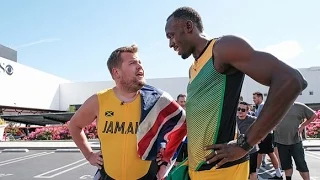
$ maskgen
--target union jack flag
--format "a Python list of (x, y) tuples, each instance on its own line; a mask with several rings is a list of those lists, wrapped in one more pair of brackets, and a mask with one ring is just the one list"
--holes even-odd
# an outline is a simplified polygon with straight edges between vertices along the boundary
[(141, 118), (137, 133), (137, 151), (140, 158), (144, 160), (154, 160), (159, 152), (160, 148), (160, 143), (166, 142), (166, 148), (164, 151), (162, 160), (170, 162), (174, 154), (181, 143), (182, 139), (186, 136), (186, 115), (184, 109), (167, 93), (163, 91), (148, 85), (146, 85), (140, 90), (142, 103)]

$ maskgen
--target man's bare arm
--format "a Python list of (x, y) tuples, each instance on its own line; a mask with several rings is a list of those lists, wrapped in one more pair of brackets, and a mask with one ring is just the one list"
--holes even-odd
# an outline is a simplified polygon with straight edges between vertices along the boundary
[(224, 72), (234, 68), (244, 73), (263, 85), (270, 86), (267, 99), (261, 112), (254, 124), (250, 127), (246, 133), (248, 143), (251, 145), (255, 145), (280, 122), (291, 106), (294, 101), (298, 96), (301, 91), (307, 87), (307, 83), (299, 72), (276, 58), (272, 55), (268, 53), (254, 50), (249, 44), (240, 38), (233, 36), (224, 36), (217, 41), (213, 49), (213, 54), (217, 71)]
[(99, 105), (98, 104), (98, 99), (96, 95), (93, 95), (85, 101), (83, 105), (78, 109), (71, 119), (69, 124), (68, 127), (70, 131), (71, 136), (75, 143), (79, 148), (85, 157), (88, 159), (88, 158), (92, 152), (92, 148), (89, 146), (88, 141), (83, 131), (83, 128), (91, 124), (97, 118)]
[(311, 118), (303, 122), (300, 126), (302, 128), (304, 128), (305, 127), (313, 121), (317, 119), (317, 115), (315, 113)]

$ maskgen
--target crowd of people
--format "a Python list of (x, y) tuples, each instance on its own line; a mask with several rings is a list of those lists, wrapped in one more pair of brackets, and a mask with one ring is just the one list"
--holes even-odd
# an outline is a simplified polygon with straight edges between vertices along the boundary
[[(266, 160), (265, 156), (268, 155), (276, 173), (274, 177), (270, 177), (269, 179), (283, 179), (281, 170), (285, 170), (286, 179), (290, 180), (293, 173), (291, 158), (292, 156), (297, 166), (297, 170), (300, 172), (302, 179), (309, 179), (310, 176), (307, 164), (305, 160), (304, 151), (302, 144), (302, 134), (305, 126), (306, 126), (317, 118), (315, 112), (310, 108), (304, 104), (295, 102), (292, 106), (282, 122), (272, 131), (258, 144), (249, 152), (250, 156), (250, 169), (249, 173), (250, 175), (249, 180), (256, 180), (258, 176), (257, 176), (260, 166), (266, 166)], [(240, 99), (237, 110), (237, 124), (239, 133), (245, 133), (249, 127), (253, 124), (262, 109), (264, 104), (263, 95), (260, 91), (253, 93), (253, 104), (243, 101), (243, 97), (240, 97)], [(178, 154), (176, 162), (181, 162), (186, 159), (188, 155), (187, 146), (187, 142), (185, 139), (181, 145), (181, 149), (178, 150)], [(185, 108), (186, 96), (185, 94), (178, 94), (177, 101), (179, 105)], [(280, 148), (280, 155), (278, 149), (278, 148)]]
[[(238, 37), (229, 35), (216, 38), (209, 38), (204, 32), (203, 24), (199, 13), (191, 7), (182, 7), (175, 10), (166, 20), (165, 33), (169, 41), (169, 47), (174, 49), (183, 60), (193, 55), (194, 61), (189, 70), (189, 81), (186, 95), (179, 96), (177, 100), (171, 97), (167, 92), (146, 84), (144, 77), (144, 70), (138, 54), (138, 47), (134, 45), (120, 47), (112, 52), (107, 62), (108, 69), (116, 85), (112, 88), (100, 91), (88, 98), (74, 115), (68, 125), (72, 138), (90, 164), (99, 167), (94, 179), (103, 180), (151, 180), (155, 179), (180, 180), (226, 180), (245, 180), (249, 177), (254, 179), (265, 154), (269, 156), (277, 172), (275, 178), (282, 179), (281, 168), (285, 171), (286, 179), (291, 179), (292, 171), (291, 155), (294, 159), (299, 172), (304, 179), (309, 179), (308, 169), (303, 154), (301, 139), (298, 134), (315, 116), (313, 111), (303, 104), (294, 102), (300, 93), (307, 87), (307, 83), (299, 71), (289, 66), (268, 53), (254, 50), (247, 42)], [(255, 111), (251, 113), (248, 103), (239, 100), (245, 75), (264, 85), (269, 86), (268, 99), (264, 102), (261, 93), (253, 94), (256, 107)], [(82, 129), (96, 120), (101, 151), (93, 152)], [(300, 124), (302, 118), (309, 119)], [(275, 145), (277, 149), (279, 156), (274, 150)]]
[[(268, 155), (275, 170), (275, 176), (268, 179), (283, 179), (282, 174), (282, 170), (285, 170), (285, 175), (287, 180), (291, 179), (293, 173), (291, 157), (294, 159), (297, 169), (304, 180), (310, 178), (308, 167), (305, 158), (302, 142), (302, 135), (304, 128), (310, 123), (317, 118), (314, 110), (303, 104), (295, 101), (289, 111), (279, 125), (272, 131), (258, 144), (249, 152), (250, 156), (250, 169), (249, 173), (250, 175), (249, 180), (257, 180), (258, 176), (259, 168), (266, 165), (266, 155)], [(250, 126), (254, 123), (262, 109), (264, 104), (263, 94), (260, 92), (253, 92), (253, 104), (243, 101), (243, 97), (240, 97), (240, 99), (237, 110), (237, 124), (239, 133), (245, 133)], [(188, 157), (187, 144), (187, 138), (185, 138), (181, 144), (180, 149), (178, 149), (176, 159), (176, 165), (182, 162)], [(179, 94), (177, 97), (177, 103), (185, 109), (186, 98), (186, 94)]]

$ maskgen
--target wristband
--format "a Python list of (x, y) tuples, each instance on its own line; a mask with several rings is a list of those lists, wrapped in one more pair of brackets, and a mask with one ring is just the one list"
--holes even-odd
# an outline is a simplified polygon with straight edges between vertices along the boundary
[(88, 160), (89, 158), (93, 153), (94, 152), (90, 152), (87, 156), (84, 157)]

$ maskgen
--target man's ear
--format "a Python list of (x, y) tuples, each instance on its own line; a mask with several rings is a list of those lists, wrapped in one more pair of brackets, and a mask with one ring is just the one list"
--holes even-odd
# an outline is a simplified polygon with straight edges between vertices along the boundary
[(187, 20), (186, 23), (185, 27), (185, 31), (188, 33), (191, 33), (193, 31), (194, 25), (194, 24), (191, 20)]
[(119, 69), (116, 68), (112, 68), (112, 75), (113, 77), (118, 79), (120, 75)]

